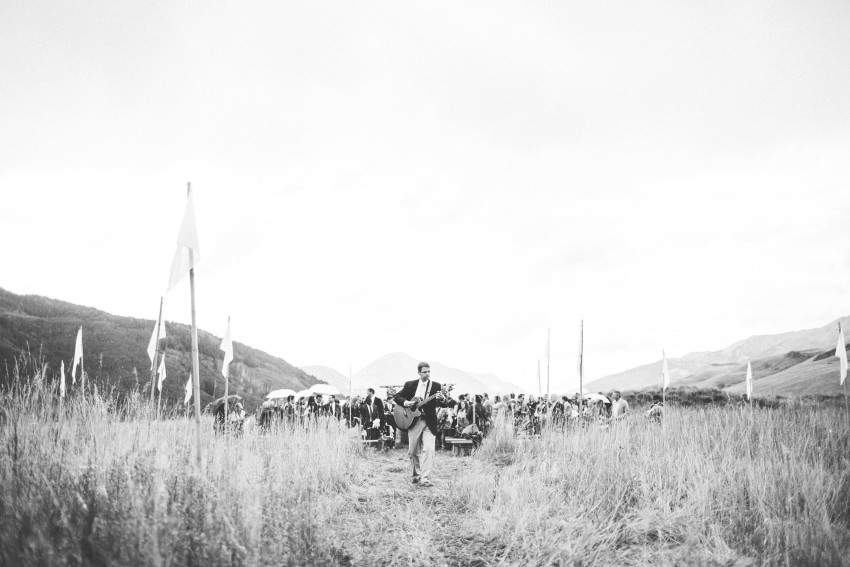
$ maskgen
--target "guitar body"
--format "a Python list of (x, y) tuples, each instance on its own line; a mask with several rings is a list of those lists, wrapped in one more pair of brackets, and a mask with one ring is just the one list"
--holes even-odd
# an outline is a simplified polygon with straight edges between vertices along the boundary
[(405, 430), (409, 429), (420, 415), (423, 413), (414, 407), (406, 408), (402, 405), (396, 404), (393, 410), (393, 414), (396, 426), (399, 430)]
[(397, 428), (401, 430), (408, 430), (422, 414), (421, 410), (422, 406), (442, 394), (438, 392), (433, 395), (423, 400), (415, 396), (411, 401), (417, 402), (414, 406), (407, 408), (397, 403), (393, 409), (393, 414)]

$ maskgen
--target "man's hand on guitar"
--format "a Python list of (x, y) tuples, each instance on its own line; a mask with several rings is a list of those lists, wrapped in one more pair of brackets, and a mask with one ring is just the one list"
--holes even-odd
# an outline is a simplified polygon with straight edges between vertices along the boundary
[(411, 400), (404, 402), (404, 407), (408, 407), (407, 408), (414, 406), (416, 403), (415, 401)]

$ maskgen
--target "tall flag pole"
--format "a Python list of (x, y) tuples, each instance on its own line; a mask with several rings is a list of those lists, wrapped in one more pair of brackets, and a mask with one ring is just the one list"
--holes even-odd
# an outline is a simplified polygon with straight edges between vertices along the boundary
[(850, 419), (850, 405), (848, 405), (848, 398), (846, 380), (845, 382), (848, 370), (848, 361), (846, 351), (846, 345), (842, 327), (840, 322), (838, 322), (839, 332), (838, 341), (835, 354), (839, 357), (840, 367), (840, 384), (844, 387), (845, 401), (845, 406), (849, 421)]
[(173, 259), (168, 287), (169, 292), (189, 273), (191, 305), (193, 383), (197, 452), (197, 463), (199, 470), (202, 466), (200, 387), (200, 373), (198, 339), (196, 316), (194, 267), (200, 262), (200, 253), (191, 187), (191, 183), (187, 183), (187, 203), (177, 240), (177, 248)]
[(752, 406), (753, 381), (753, 378), (750, 359), (748, 359), (747, 369), (746, 374), (746, 393), (748, 401)]
[(161, 336), (165, 337), (165, 330), (162, 324), (162, 315), (164, 298), (161, 297), (158, 317), (148, 346), (147, 352), (151, 361), (151, 387), (150, 394), (151, 404), (153, 404), (157, 363), (156, 362), (157, 356), (159, 349), (159, 343)]
[(72, 383), (76, 385), (76, 370), (79, 363), (81, 370), (81, 382), (84, 392), (84, 379), (85, 375), (83, 361), (82, 325), (81, 324), (76, 338), (74, 358), (72, 369)]
[(225, 415), (224, 413), (225, 424), (230, 423), (228, 422), (229, 390), (229, 365), (233, 358), (233, 348), (230, 325), (230, 316), (228, 316), (228, 323), (225, 335), (220, 346), (220, 350), (224, 351), (224, 359), (222, 369), (222, 373), (225, 380), (225, 390), (224, 396)]

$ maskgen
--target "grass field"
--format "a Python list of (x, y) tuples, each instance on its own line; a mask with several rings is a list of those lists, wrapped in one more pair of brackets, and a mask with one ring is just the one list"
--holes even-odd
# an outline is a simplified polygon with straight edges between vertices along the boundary
[(438, 453), (434, 488), (415, 488), (409, 481), (409, 467), (404, 450), (380, 452), (363, 448), (335, 422), (320, 422), (309, 429), (283, 430), (273, 435), (213, 436), (211, 420), (203, 420), (204, 467), (195, 467), (194, 423), (184, 418), (149, 423), (139, 399), (120, 412), (108, 398), (69, 399), (60, 416), (55, 398), (39, 386), (0, 392), (5, 417), (0, 432), (0, 565), (700, 565), (850, 565), (850, 428), (843, 408), (818, 407), (751, 410), (747, 408), (670, 409), (666, 425), (645, 423), (637, 413), (615, 427), (547, 431), (538, 439), (516, 440), (506, 426), (497, 428), (470, 458)]

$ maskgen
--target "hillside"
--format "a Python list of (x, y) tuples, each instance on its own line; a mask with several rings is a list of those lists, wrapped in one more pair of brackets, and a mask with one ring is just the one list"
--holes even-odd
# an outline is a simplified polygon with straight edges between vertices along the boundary
[[(838, 358), (834, 356), (824, 357), (812, 356), (786, 369), (763, 377), (754, 369), (753, 397), (775, 396), (796, 397), (807, 395), (818, 395), (835, 396), (843, 394), (843, 390), (839, 384), (839, 365)], [(743, 381), (725, 389), (729, 393), (741, 394), (745, 393), (745, 385)]]
[[(17, 295), (0, 288), (0, 383), (9, 382), (16, 358), (25, 350), (42, 359), (48, 366), (47, 377), (56, 376), (61, 360), (65, 361), (69, 372), (78, 328), (82, 325), (86, 373), (90, 381), (102, 389), (115, 389), (122, 396), (139, 387), (150, 391), (150, 361), (146, 350), (155, 321), (112, 315), (96, 309), (38, 296)], [(234, 360), (231, 366), (230, 391), (244, 396), (247, 410), (259, 403), (268, 391), (279, 388), (304, 389), (317, 382), (314, 377), (278, 358), (234, 341)], [(166, 358), (167, 378), (163, 385), (163, 402), (169, 406), (182, 401), (184, 387), (191, 368), (191, 334), (189, 326), (166, 322), (167, 338), (160, 342), (167, 347)], [(223, 393), (221, 338), (199, 329), (199, 346), (202, 407)]]
[[(754, 374), (771, 375), (788, 371), (781, 380), (771, 387), (771, 392), (783, 395), (800, 395), (798, 391), (808, 391), (808, 387), (792, 387), (788, 376), (798, 376), (797, 371), (788, 370), (810, 357), (826, 353), (833, 348), (837, 337), (837, 322), (841, 322), (845, 329), (850, 321), (850, 317), (843, 317), (818, 328), (767, 335), (756, 335), (737, 342), (719, 351), (693, 352), (679, 358), (667, 358), (671, 374), (671, 386), (693, 386), (703, 388), (729, 388), (744, 380), (747, 358), (752, 361)], [(661, 377), (661, 360), (633, 368), (589, 382), (585, 387), (590, 391), (605, 391), (616, 388), (624, 390), (636, 390), (659, 385)], [(825, 381), (826, 393), (833, 390)], [(783, 388), (787, 388), (787, 394), (782, 394)], [(809, 369), (816, 374), (821, 370)], [(822, 370), (828, 367), (820, 364)], [(757, 364), (762, 366), (757, 370)]]

